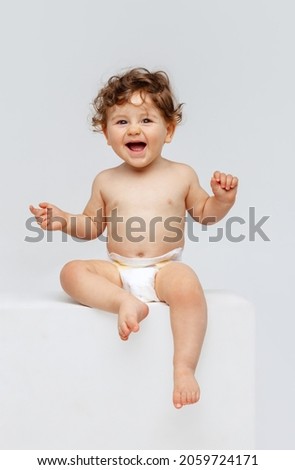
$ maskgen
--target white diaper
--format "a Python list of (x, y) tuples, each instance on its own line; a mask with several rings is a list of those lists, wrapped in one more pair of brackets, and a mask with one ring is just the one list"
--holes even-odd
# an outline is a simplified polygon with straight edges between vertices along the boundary
[(132, 258), (124, 257), (115, 253), (109, 253), (110, 259), (117, 265), (124, 289), (139, 299), (144, 302), (158, 302), (160, 301), (155, 292), (155, 276), (160, 269), (169, 262), (174, 261), (180, 261), (183, 248), (177, 248), (163, 255), (152, 258)]

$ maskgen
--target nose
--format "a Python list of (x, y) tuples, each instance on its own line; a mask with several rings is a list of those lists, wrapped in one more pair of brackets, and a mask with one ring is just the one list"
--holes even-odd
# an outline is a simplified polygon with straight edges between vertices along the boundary
[(141, 133), (141, 129), (139, 125), (140, 124), (135, 123), (134, 124), (130, 124), (130, 126), (128, 128), (128, 135), (139, 135)]

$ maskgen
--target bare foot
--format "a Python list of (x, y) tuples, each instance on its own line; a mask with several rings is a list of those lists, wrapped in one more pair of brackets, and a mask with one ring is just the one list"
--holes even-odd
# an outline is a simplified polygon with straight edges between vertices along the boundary
[(179, 409), (185, 405), (196, 403), (200, 397), (200, 391), (199, 386), (195, 378), (193, 370), (187, 369), (178, 369), (174, 371), (174, 383), (173, 402), (175, 407)]
[(147, 305), (139, 300), (131, 297), (121, 303), (119, 312), (118, 317), (118, 323), (119, 335), (123, 341), (127, 341), (131, 332), (137, 332), (139, 329), (139, 324), (148, 314), (149, 309)]

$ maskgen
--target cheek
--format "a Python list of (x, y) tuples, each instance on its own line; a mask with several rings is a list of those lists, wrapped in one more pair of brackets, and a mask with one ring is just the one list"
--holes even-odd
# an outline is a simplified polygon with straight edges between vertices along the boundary
[(109, 140), (109, 131), (108, 133), (107, 128), (103, 128), (102, 130), (105, 138), (108, 145), (110, 145)]
[(105, 137), (108, 145), (116, 145), (117, 142), (118, 144), (119, 138), (117, 134), (111, 131), (107, 131), (106, 133), (105, 131)]

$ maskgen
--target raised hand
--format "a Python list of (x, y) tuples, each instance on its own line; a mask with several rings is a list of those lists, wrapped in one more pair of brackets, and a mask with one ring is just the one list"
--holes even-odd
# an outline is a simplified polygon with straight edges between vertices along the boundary
[(219, 171), (215, 171), (212, 177), (210, 182), (213, 193), (217, 199), (221, 202), (226, 203), (232, 203), (235, 199), (237, 191), (238, 183), (238, 178), (230, 174), (226, 174)]
[(63, 211), (57, 207), (51, 204), (46, 202), (39, 203), (39, 208), (36, 208), (30, 204), (29, 208), (31, 212), (35, 217), (38, 224), (44, 230), (52, 230), (50, 231), (58, 230), (62, 230), (66, 227), (67, 223), (67, 213)]

